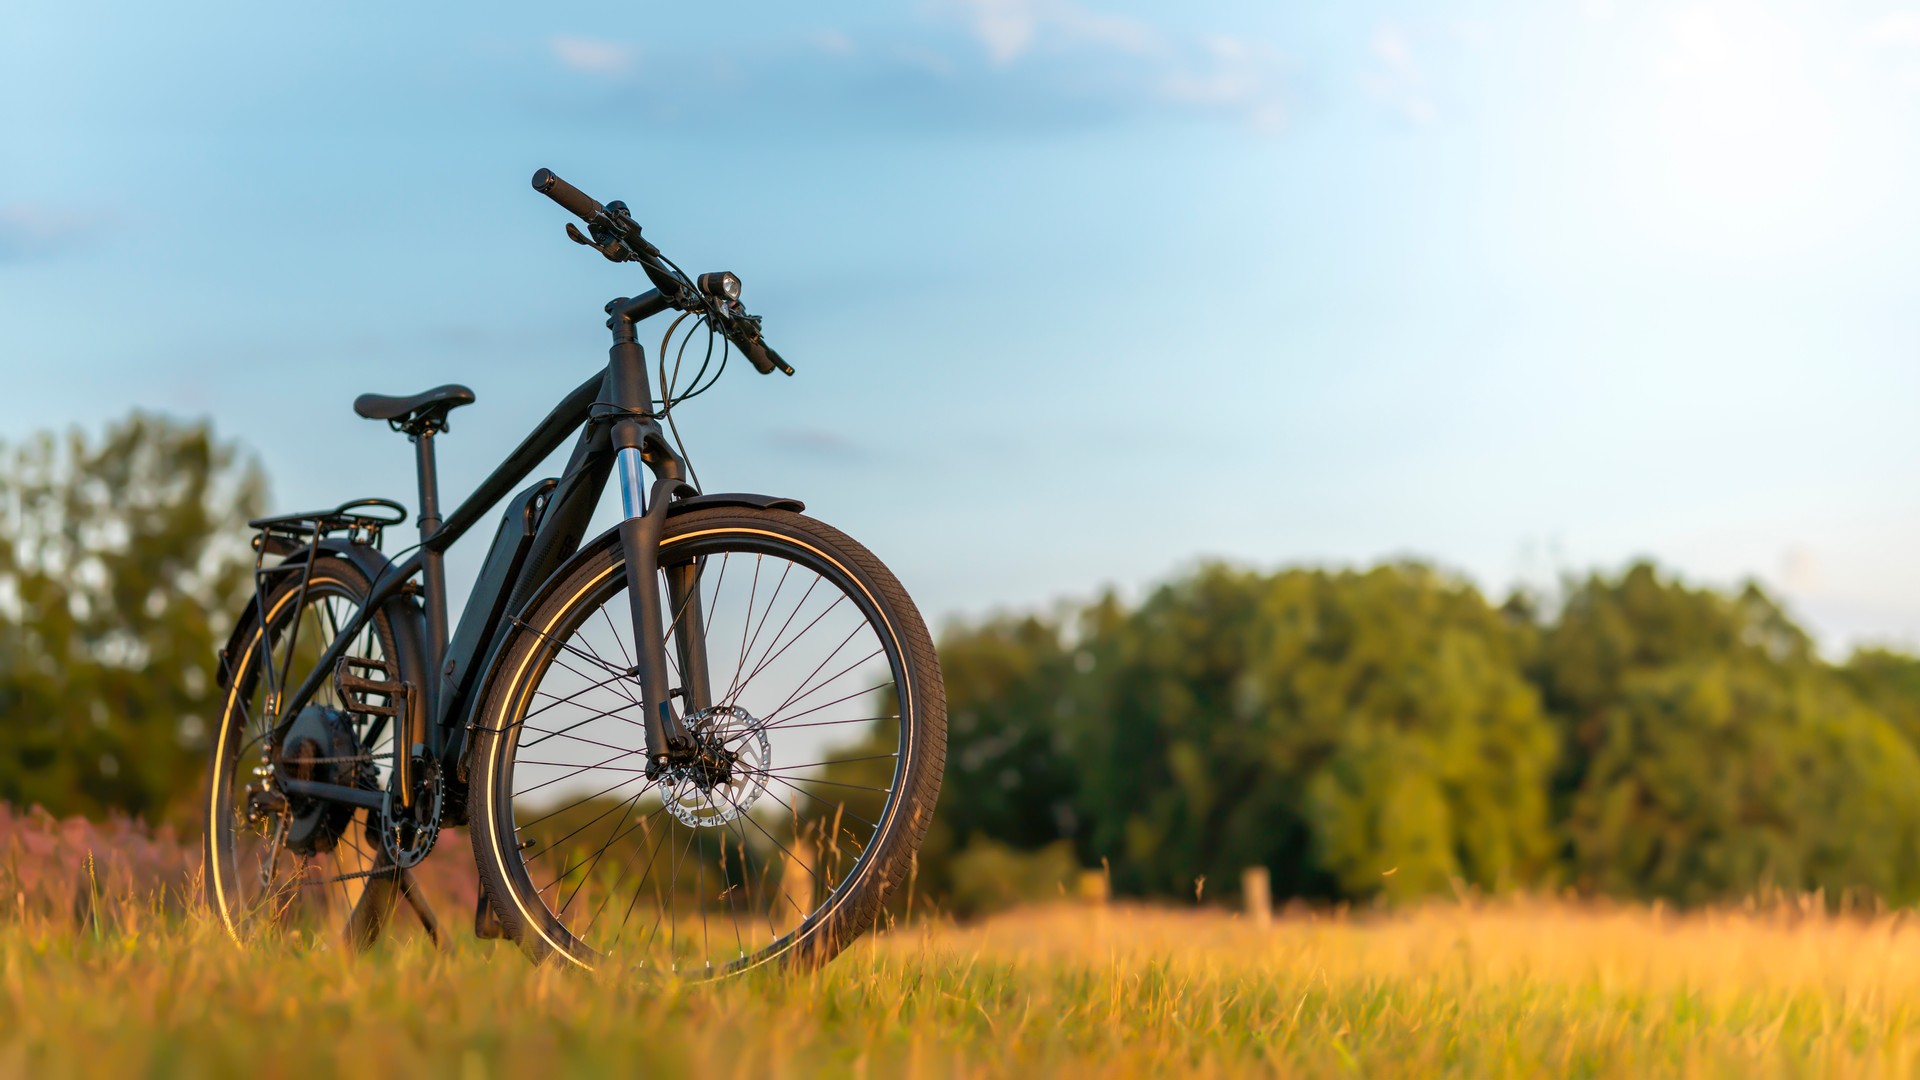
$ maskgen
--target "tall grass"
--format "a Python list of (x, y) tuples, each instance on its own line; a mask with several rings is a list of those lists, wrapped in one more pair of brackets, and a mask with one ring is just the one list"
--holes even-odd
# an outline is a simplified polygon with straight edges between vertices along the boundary
[[(321, 944), (282, 939), (242, 952), (193, 909), (172, 910), (159, 892), (116, 898), (93, 924), (17, 897), (0, 920), (0, 1075), (237, 1076), (560, 1076), (653, 1074), (740, 1077), (830, 1075), (1350, 1075), (1910, 1075), (1920, 1070), (1920, 925), (1902, 913), (1830, 915), (1823, 904), (1786, 902), (1691, 914), (1545, 901), (1453, 902), (1391, 913), (1282, 915), (1266, 930), (1222, 912), (1064, 906), (1013, 913), (967, 927), (932, 921), (865, 940), (824, 970), (708, 987), (649, 983), (529, 965), (512, 950), (462, 939), (441, 950), (416, 937), (360, 958)], [(441, 913), (457, 928), (466, 913)]]

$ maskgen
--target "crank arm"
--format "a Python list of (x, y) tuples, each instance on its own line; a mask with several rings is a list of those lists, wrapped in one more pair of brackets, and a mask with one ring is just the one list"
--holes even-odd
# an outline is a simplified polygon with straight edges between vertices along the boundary
[(387, 796), (384, 792), (297, 778), (284, 775), (275, 775), (275, 785), (283, 792), (325, 802), (348, 805), (378, 812), (385, 811)]

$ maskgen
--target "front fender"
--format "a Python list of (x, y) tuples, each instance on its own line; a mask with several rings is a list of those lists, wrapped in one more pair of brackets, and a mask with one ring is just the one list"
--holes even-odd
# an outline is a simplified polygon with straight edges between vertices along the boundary
[(714, 507), (749, 507), (759, 509), (778, 509), (804, 513), (805, 504), (797, 499), (748, 493), (716, 493), (699, 495), (673, 501), (669, 506), (667, 512), (669, 516)]

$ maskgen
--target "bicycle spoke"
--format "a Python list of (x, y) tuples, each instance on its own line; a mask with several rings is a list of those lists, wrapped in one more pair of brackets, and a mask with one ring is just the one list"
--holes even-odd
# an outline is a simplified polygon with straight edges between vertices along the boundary
[(633, 781), (636, 777), (628, 776), (607, 788), (546, 813), (528, 822), (517, 824), (516, 831), (523, 831), (560, 814), (611, 793)]
[[(577, 897), (607, 849), (613, 845), (644, 790), (625, 801), (621, 818), (614, 828), (614, 833), (594, 854), (582, 873), (579, 881), (574, 888), (573, 897)], [(560, 914), (564, 915), (571, 902), (572, 897), (562, 901)]]
[[(812, 714), (852, 699), (881, 691), (894, 684), (892, 680), (888, 682), (856, 692), (801, 712), (792, 715), (789, 720)], [(769, 718), (765, 726), (770, 729), (783, 725)]]
[[(742, 621), (741, 632), (741, 642), (735, 668), (735, 678), (744, 667), (747, 651), (747, 635), (752, 617), (763, 556), (755, 555), (754, 574), (747, 601), (745, 616)], [(733, 684), (730, 684), (728, 693), (723, 697), (731, 705), (734, 692)]]
[(762, 725), (765, 730), (779, 729), (783, 731), (816, 727), (861, 723), (870, 723), (901, 719), (897, 714), (885, 716), (873, 717), (861, 717), (794, 724), (780, 722)]
[[(617, 804), (603, 812), (591, 821), (575, 829), (560, 840), (548, 845), (546, 849), (550, 851), (585, 829), (595, 822), (602, 819), (614, 810), (619, 809), (622, 804)], [(576, 863), (565, 869), (547, 886), (538, 891), (542, 892), (563, 880), (575, 869), (579, 867), (580, 863)], [(599, 850), (603, 850), (632, 831), (630, 828), (624, 832), (617, 831)], [(646, 794), (644, 789), (627, 800), (624, 800), (624, 804), (631, 804), (637, 801), (640, 796)]]
[[(762, 612), (759, 622), (755, 627), (752, 640), (743, 647), (741, 654), (741, 661), (743, 665), (746, 656), (751, 654), (758, 641), (761, 634), (777, 603), (778, 597), (793, 568), (793, 563), (787, 563), (783, 569), (774, 590), (773, 594), (769, 597), (766, 609)], [(750, 599), (749, 606), (750, 611), (752, 606)]]
[[(832, 809), (838, 814), (843, 813), (871, 829), (877, 829), (878, 825), (845, 808), (845, 804), (832, 802), (821, 796), (797, 786), (785, 777), (771, 775), (768, 779), (783, 784), (790, 790), (805, 795), (824, 807)], [(784, 806), (784, 800), (780, 800)]]
[[(776, 717), (787, 708), (802, 701), (883, 653), (883, 649), (877, 649), (817, 685), (803, 692), (795, 691), (768, 715)], [(803, 685), (810, 682), (827, 663), (832, 660), (854, 635), (850, 634), (847, 638), (803, 680)]]
[[(622, 862), (620, 874), (608, 887), (605, 895), (591, 917), (587, 921), (585, 929), (590, 930), (597, 924), (600, 915), (618, 893), (620, 884), (625, 880), (627, 874), (632, 868), (633, 857), (630, 853)], [(665, 812), (664, 804), (654, 810), (642, 823), (654, 819)], [(646, 843), (643, 838), (641, 847)], [(644, 879), (645, 870), (642, 874)]]
[[(766, 668), (806, 635), (809, 631), (843, 602), (846, 598), (842, 596), (835, 600), (834, 604), (817, 616), (792, 639), (782, 646), (778, 652), (763, 658), (753, 671), (732, 693), (728, 704), (733, 704), (745, 691), (748, 685), (763, 672)], [(788, 624), (783, 625), (783, 633), (786, 625), (790, 625), (792, 617), (790, 615)], [(775, 644), (779, 640), (776, 634)]]

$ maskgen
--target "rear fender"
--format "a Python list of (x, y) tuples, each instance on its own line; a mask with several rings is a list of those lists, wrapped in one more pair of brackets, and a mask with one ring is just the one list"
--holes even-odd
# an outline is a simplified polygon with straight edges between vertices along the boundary
[[(344, 537), (328, 537), (315, 544), (293, 548), (280, 563), (264, 570), (269, 579), (261, 584), (267, 589), (277, 586), (282, 575), (300, 573), (314, 558), (346, 560), (376, 585), (392, 573), (393, 562), (371, 545), (353, 543)], [(394, 635), (401, 680), (426, 688), (426, 632), (424, 611), (417, 599), (406, 592), (391, 597), (384, 606)], [(238, 620), (225, 646), (219, 651), (218, 682), (223, 691), (230, 689), (232, 678), (245, 650), (259, 628), (260, 612), (258, 603), (250, 600)]]

